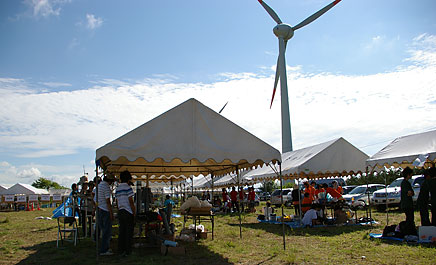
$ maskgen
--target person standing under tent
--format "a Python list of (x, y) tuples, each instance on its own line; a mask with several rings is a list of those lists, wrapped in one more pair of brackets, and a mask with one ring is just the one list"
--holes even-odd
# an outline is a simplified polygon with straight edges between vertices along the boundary
[(122, 256), (126, 256), (131, 254), (132, 249), (133, 235), (134, 225), (134, 221), (136, 210), (133, 198), (134, 194), (133, 190), (128, 183), (132, 178), (130, 172), (126, 170), (126, 171), (121, 172), (120, 177), (121, 184), (117, 188), (115, 194), (117, 201), (118, 208), (119, 228), (118, 251)]
[(232, 205), (232, 209), (234, 213), (236, 209), (236, 212), (239, 212), (239, 204), (237, 198), (238, 198), (238, 194), (235, 188), (236, 187), (232, 187), (232, 189), (230, 193), (230, 197)]
[(306, 192), (305, 194), (304, 192), (304, 197), (301, 204), (302, 204), (301, 211), (302, 209), (303, 217), (307, 211), (311, 208), (312, 202), (312, 198), (310, 197), (310, 193)]
[(407, 231), (406, 234), (416, 234), (416, 229), (414, 221), (414, 212), (413, 201), (414, 191), (410, 182), (408, 181), (411, 179), (413, 172), (411, 168), (410, 167), (406, 167), (402, 172), (403, 180), (401, 183), (401, 200), (400, 205), (406, 216), (406, 227)]
[(254, 187), (250, 187), (249, 190), (248, 194), (249, 206), (250, 212), (255, 212), (255, 194)]
[(428, 171), (430, 176), (430, 178), (426, 184), (426, 189), (429, 190), (431, 198), (430, 200), (431, 206), (431, 215), (432, 213), (431, 224), (432, 226), (436, 226), (436, 169), (433, 165)]
[(295, 184), (291, 193), (292, 199), (292, 203), (295, 208), (295, 215), (299, 216), (300, 214), (300, 208), (299, 206), (301, 198), (301, 193), (297, 184)]
[(430, 177), (429, 170), (425, 170), (424, 175), (424, 180), (421, 186), (419, 196), (418, 194), (417, 203), (417, 207), (419, 208), (421, 220), (421, 225), (424, 226), (430, 226), (430, 221), (428, 208), (429, 198), (429, 189), (428, 182), (430, 181)]
[(243, 187), (238, 187), (239, 191), (238, 195), (239, 194), (238, 198), (239, 196), (239, 201), (241, 212), (244, 212), (244, 205), (245, 193), (243, 189)]
[[(101, 231), (102, 236), (101, 243), (99, 251), (100, 255), (112, 255), (113, 253), (110, 248), (110, 242), (112, 234), (112, 222), (114, 219), (112, 208), (111, 199), (112, 192), (110, 187), (114, 181), (114, 176), (108, 173), (98, 185), (98, 200), (97, 204), (98, 218), (98, 226)], [(96, 201), (96, 198), (93, 200)]]
[(303, 184), (305, 188), (304, 190), (304, 194), (308, 193), (309, 194), (309, 198), (313, 201), (314, 200), (315, 190), (309, 183), (308, 181), (304, 182)]
[(335, 179), (332, 183), (333, 189), (335, 189), (339, 194), (343, 195), (343, 190), (341, 186), (340, 186), (336, 180)]

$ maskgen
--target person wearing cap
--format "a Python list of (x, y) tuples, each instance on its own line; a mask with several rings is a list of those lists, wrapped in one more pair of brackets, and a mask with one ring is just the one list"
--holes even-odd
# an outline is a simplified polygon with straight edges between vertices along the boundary
[(134, 194), (133, 190), (128, 183), (133, 178), (128, 170), (121, 172), (120, 177), (121, 182), (117, 188), (115, 194), (117, 201), (118, 210), (119, 226), (118, 251), (121, 255), (126, 256), (131, 254), (133, 238), (134, 222), (136, 211), (133, 198)]
[(407, 231), (416, 231), (414, 220), (414, 210), (413, 201), (414, 191), (410, 182), (409, 183), (409, 179), (411, 179), (413, 172), (411, 168), (410, 167), (406, 167), (402, 172), (403, 180), (401, 183), (401, 197), (400, 206), (406, 216), (406, 223)]
[(112, 208), (111, 199), (112, 192), (110, 187), (116, 178), (111, 174), (106, 174), (102, 181), (98, 185), (98, 201), (98, 203), (95, 197), (93, 200), (97, 202), (98, 220), (98, 226), (102, 234), (101, 244), (99, 252), (101, 256), (108, 255), (113, 255), (112, 251), (109, 247), (112, 234), (112, 222), (114, 219)]

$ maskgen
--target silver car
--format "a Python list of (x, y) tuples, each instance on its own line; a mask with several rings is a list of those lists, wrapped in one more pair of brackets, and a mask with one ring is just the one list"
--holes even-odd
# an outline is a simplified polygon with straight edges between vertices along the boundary
[(342, 196), (343, 197), (349, 205), (356, 207), (361, 206), (365, 206), (369, 204), (368, 198), (368, 194), (370, 198), (371, 198), (374, 192), (381, 189), (385, 188), (385, 186), (381, 184), (368, 184), (368, 187), (367, 185), (363, 185), (357, 186), (353, 189), (347, 194)]
[(271, 204), (277, 207), (280, 207), (282, 199), (281, 198), (283, 195), (283, 203), (286, 204), (286, 202), (291, 200), (291, 193), (292, 189), (283, 189), (283, 190), (282, 194), (280, 189), (276, 189), (271, 195)]
[[(388, 206), (399, 206), (401, 199), (401, 183), (403, 180), (403, 178), (398, 178), (389, 185), (388, 185), (386, 189), (384, 188), (373, 193), (372, 202), (379, 210), (383, 210), (386, 206), (387, 203)], [(424, 176), (420, 175), (414, 175), (409, 181), (411, 184), (414, 191), (413, 202), (415, 203), (419, 194), (421, 185), (424, 180)]]

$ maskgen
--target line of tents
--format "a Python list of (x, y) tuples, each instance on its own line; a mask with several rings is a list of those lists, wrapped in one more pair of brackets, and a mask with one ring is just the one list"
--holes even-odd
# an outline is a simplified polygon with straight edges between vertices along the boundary
[[(129, 170), (136, 180), (142, 180), (147, 182), (164, 182), (178, 184), (188, 178), (197, 177), (194, 181), (194, 188), (223, 187), (238, 184), (251, 184), (281, 178), (285, 179), (320, 178), (353, 175), (382, 168), (386, 166), (403, 167), (423, 164), (423, 162), (432, 163), (436, 162), (436, 130), (397, 138), (386, 147), (370, 157), (341, 137), (330, 141), (283, 154), (263, 141), (194, 99), (190, 99), (100, 148), (96, 152), (96, 163), (106, 173), (112, 173), (116, 175), (125, 170)], [(421, 163), (416, 164), (416, 160), (424, 159)]]
[(436, 130), (398, 138), (370, 158), (364, 153), (342, 138), (282, 154), (276, 149), (206, 106), (195, 99), (190, 99), (96, 150), (96, 175), (101, 169), (106, 174), (110, 173), (118, 176), (123, 170), (129, 170), (136, 180), (145, 181), (147, 186), (153, 182), (165, 182), (178, 185), (187, 178), (200, 177), (201, 182), (197, 187), (209, 185), (213, 189), (215, 185), (244, 184), (276, 179), (319, 178), (333, 176), (343, 176), (371, 171), (386, 166), (403, 166), (411, 165), (418, 159), (424, 160), (419, 165), (425, 162), (436, 162)]

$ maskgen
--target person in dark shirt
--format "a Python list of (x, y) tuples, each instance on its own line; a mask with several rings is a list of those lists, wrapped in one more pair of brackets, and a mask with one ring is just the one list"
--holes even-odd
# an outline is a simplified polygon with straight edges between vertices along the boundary
[(428, 212), (429, 195), (429, 191), (428, 182), (430, 178), (429, 171), (430, 170), (426, 170), (424, 173), (424, 178), (425, 178), (421, 186), (419, 195), (418, 196), (417, 201), (417, 205), (420, 211), (421, 223), (422, 226), (430, 226), (429, 211)]
[(422, 188), (423, 188), (429, 191), (431, 197), (430, 201), (431, 205), (431, 209), (432, 217), (431, 224), (432, 226), (436, 226), (436, 169), (433, 165), (428, 171), (430, 176), (430, 179), (425, 183), (423, 183)]
[(291, 193), (293, 206), (295, 207), (295, 215), (299, 216), (300, 214), (300, 209), (299, 205), (301, 198), (301, 194), (299, 188), (299, 186), (295, 184)]
[(409, 181), (411, 179), (412, 175), (413, 172), (411, 168), (407, 167), (402, 171), (403, 180), (401, 183), (401, 201), (400, 203), (401, 209), (405, 213), (406, 217), (406, 223), (407, 231), (416, 231), (414, 220), (414, 214), (413, 201), (412, 197), (414, 196), (414, 192), (412, 187)]

